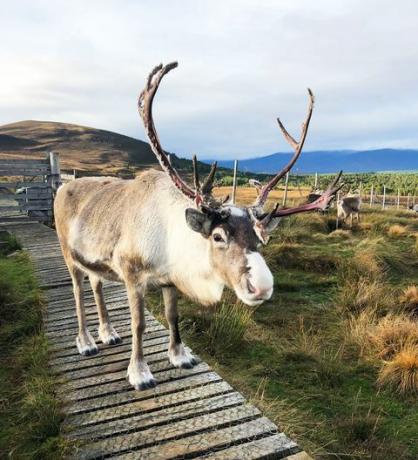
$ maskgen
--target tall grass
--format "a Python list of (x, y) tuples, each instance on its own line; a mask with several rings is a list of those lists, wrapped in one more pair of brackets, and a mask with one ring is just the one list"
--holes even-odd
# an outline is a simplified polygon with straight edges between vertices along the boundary
[(215, 355), (221, 353), (227, 353), (239, 347), (243, 340), (246, 332), (252, 321), (253, 311), (249, 308), (245, 306), (240, 302), (232, 303), (224, 302), (217, 306), (213, 314), (210, 319), (208, 328), (206, 334), (208, 341), (208, 347)]
[[(0, 457), (14, 459), (60, 459), (67, 453), (67, 446), (60, 436), (60, 423), (63, 416), (54, 391), (56, 383), (48, 367), (48, 345), (42, 330), (42, 312), (43, 304), (41, 292), (37, 284), (29, 258), (24, 252), (8, 257), (0, 256), (0, 308), (1, 312), (0, 341), (0, 374), (2, 381), (0, 388), (0, 395), (2, 415), (0, 419)], [(12, 240), (6, 253), (14, 251), (17, 245)]]

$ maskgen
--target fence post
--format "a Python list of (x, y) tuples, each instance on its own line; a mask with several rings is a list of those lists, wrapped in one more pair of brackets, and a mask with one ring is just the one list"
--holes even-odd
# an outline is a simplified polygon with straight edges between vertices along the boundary
[(318, 172), (315, 172), (315, 179), (314, 186), (314, 190), (317, 190), (318, 184)]
[(409, 209), (410, 198), (410, 194), (408, 194), (407, 199), (407, 203), (406, 208)]
[(397, 209), (399, 209), (400, 203), (400, 189), (398, 188), (397, 203)]
[(285, 188), (283, 197), (283, 201), (282, 206), (284, 207), (286, 206), (288, 190), (289, 170), (286, 174), (285, 183)]
[(371, 208), (373, 204), (374, 187), (374, 186), (372, 183), (370, 194), (370, 202), (369, 207)]
[(235, 204), (236, 196), (237, 178), (238, 160), (235, 160), (234, 163), (233, 179), (232, 194), (232, 204)]
[(386, 187), (384, 184), (383, 188), (383, 192), (382, 205), (382, 209), (385, 209), (386, 193)]
[(48, 185), (51, 189), (51, 210), (47, 211), (49, 225), (52, 225), (53, 221), (53, 202), (56, 193), (61, 184), (60, 166), (59, 157), (58, 153), (52, 151), (47, 153), (47, 162), (49, 159), (50, 169), (50, 173), (46, 176), (46, 181)]
[(338, 208), (338, 203), (340, 199), (340, 191), (338, 191), (336, 197), (337, 210), (336, 221), (336, 229), (338, 229), (339, 225)]
[(59, 157), (58, 153), (54, 152), (49, 152), (47, 155), (47, 159), (49, 159), (50, 167), (50, 173), (47, 177), (47, 181), (48, 185), (52, 188), (54, 194), (56, 192), (61, 184), (60, 167)]

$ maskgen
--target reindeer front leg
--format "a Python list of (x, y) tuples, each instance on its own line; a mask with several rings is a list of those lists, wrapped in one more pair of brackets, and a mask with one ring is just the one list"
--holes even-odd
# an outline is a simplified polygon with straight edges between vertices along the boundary
[(157, 382), (153, 377), (148, 365), (144, 359), (143, 352), (142, 337), (146, 327), (144, 309), (144, 288), (133, 284), (127, 283), (128, 302), (130, 307), (132, 336), (132, 350), (130, 362), (127, 373), (130, 384), (137, 390), (142, 390), (155, 387)]
[(196, 365), (197, 361), (189, 351), (185, 349), (181, 340), (178, 323), (177, 296), (177, 291), (175, 287), (172, 286), (162, 287), (166, 318), (169, 325), (170, 333), (170, 340), (168, 354), (169, 359), (173, 366), (189, 369)]

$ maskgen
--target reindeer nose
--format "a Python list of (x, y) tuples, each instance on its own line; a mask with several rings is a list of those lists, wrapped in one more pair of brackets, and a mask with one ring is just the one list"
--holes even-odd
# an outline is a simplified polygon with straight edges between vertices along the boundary
[(254, 291), (254, 294), (257, 300), (265, 300), (270, 298), (271, 297), (272, 289), (270, 288), (261, 288), (257, 289), (257, 287)]
[(250, 281), (251, 280), (247, 280), (247, 287), (249, 292), (255, 296), (256, 300), (265, 300), (270, 298), (272, 293), (272, 288), (270, 287), (262, 287), (262, 288), (254, 286)]

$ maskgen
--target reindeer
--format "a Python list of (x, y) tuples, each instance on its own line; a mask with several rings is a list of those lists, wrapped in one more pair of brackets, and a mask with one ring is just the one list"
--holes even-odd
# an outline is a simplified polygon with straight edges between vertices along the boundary
[(196, 363), (195, 357), (183, 346), (178, 328), (177, 296), (178, 291), (195, 301), (205, 305), (216, 303), (220, 300), (225, 286), (231, 288), (242, 302), (250, 306), (256, 306), (269, 299), (273, 292), (273, 276), (259, 251), (260, 246), (267, 244), (270, 234), (284, 216), (324, 208), (336, 189), (341, 173), (322, 196), (313, 203), (289, 209), (279, 209), (277, 204), (269, 211), (263, 210), (268, 194), (296, 161), (302, 150), (313, 108), (313, 94), (309, 92), (310, 102), (300, 141), (294, 140), (278, 120), (282, 133), (295, 149), (295, 153), (288, 165), (260, 189), (256, 202), (250, 207), (239, 207), (216, 199), (212, 194), (217, 162), (212, 165), (208, 178), (201, 184), (194, 157), (194, 188), (184, 182), (171, 164), (159, 141), (152, 114), (153, 100), (161, 81), (166, 74), (177, 66), (175, 62), (164, 66), (160, 65), (153, 69), (138, 100), (138, 107), (150, 145), (163, 170), (146, 170), (132, 180), (104, 177), (81, 178), (64, 185), (58, 190), (54, 207), (57, 230), (63, 254), (72, 278), (79, 330), (76, 340), (77, 347), (82, 356), (98, 353), (98, 348), (87, 327), (83, 296), (83, 279), (88, 276), (92, 287), (99, 318), (98, 338), (104, 344), (115, 344), (122, 341), (111, 323), (106, 308), (102, 288), (103, 279), (125, 283), (130, 308), (132, 335), (132, 352), (127, 374), (130, 383), (136, 390), (154, 387), (156, 383), (144, 358), (142, 340), (145, 328), (144, 299), (148, 286), (161, 287), (170, 334), (168, 357), (173, 366), (191, 369)]
[(353, 228), (353, 216), (355, 216), (358, 224), (360, 220), (359, 216), (361, 205), (361, 197), (359, 193), (349, 193), (344, 197), (337, 201), (337, 218), (343, 222), (347, 222), (346, 221), (349, 216), (351, 220), (350, 223), (350, 227)]

